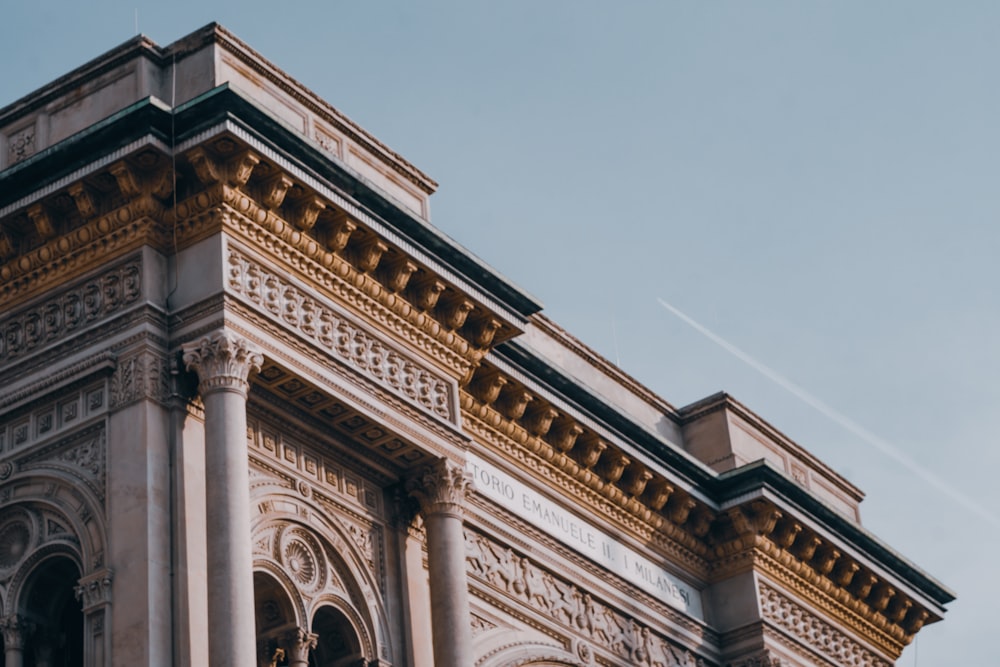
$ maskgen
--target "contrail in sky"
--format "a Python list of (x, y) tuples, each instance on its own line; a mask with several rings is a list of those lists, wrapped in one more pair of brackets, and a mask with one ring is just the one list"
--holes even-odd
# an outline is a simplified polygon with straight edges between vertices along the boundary
[(904, 452), (889, 442), (874, 434), (814, 396), (804, 389), (762, 363), (662, 299), (658, 297), (659, 304), (700, 333), (831, 420), (895, 461), (959, 504), (1000, 528), (1000, 518), (973, 498), (952, 486), (942, 478), (923, 467)]

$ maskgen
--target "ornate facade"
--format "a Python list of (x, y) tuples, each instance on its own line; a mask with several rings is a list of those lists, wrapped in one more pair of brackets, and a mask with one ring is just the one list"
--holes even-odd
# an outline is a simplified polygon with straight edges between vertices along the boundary
[(727, 394), (678, 409), (652, 394), (546, 318), (535, 301), (429, 225), (431, 179), (223, 29), (213, 24), (165, 48), (138, 37), (0, 111), (0, 623), (3, 667), (143, 665), (505, 667), (528, 665), (687, 667), (891, 665), (923, 625), (941, 620), (952, 594), (860, 527), (860, 491)]

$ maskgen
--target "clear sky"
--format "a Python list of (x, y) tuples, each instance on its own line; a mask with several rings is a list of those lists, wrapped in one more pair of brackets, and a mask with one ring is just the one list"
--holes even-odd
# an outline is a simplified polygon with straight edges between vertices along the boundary
[(442, 183), (432, 202), (432, 222), (540, 299), (553, 319), (679, 407), (724, 388), (869, 493), (862, 507), (865, 527), (958, 593), (945, 622), (924, 629), (900, 665), (994, 665), (1000, 579), (995, 567), (999, 528), (742, 362), (656, 303), (661, 298), (893, 446), (947, 487), (959, 490), (987, 513), (999, 514), (997, 418), (1000, 401), (1000, 314), (996, 255), (1000, 249), (1000, 2), (584, 2), (225, 2), (213, 0), (52, 2), (5, 2), (0, 50), (0, 106), (133, 36), (137, 9), (140, 30), (163, 45), (215, 19)]

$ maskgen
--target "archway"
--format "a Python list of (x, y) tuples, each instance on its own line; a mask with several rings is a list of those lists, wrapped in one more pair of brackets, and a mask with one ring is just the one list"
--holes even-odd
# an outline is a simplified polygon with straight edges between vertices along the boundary
[(75, 596), (74, 590), (80, 577), (79, 568), (69, 557), (56, 556), (42, 561), (27, 577), (21, 593), (18, 609), (20, 615), (32, 628), (24, 643), (23, 661), (24, 667), (84, 667), (83, 638), (84, 619), (80, 605)]
[(256, 634), (258, 645), (258, 662), (261, 667), (284, 667), (289, 665), (289, 653), (285, 645), (288, 634), (297, 627), (295, 609), (289, 594), (275, 578), (266, 572), (256, 571), (254, 575), (254, 589)]
[(311, 626), (312, 632), (317, 635), (317, 644), (310, 656), (309, 667), (341, 667), (358, 664), (358, 661), (364, 658), (361, 642), (353, 625), (343, 612), (331, 606), (326, 605), (318, 609), (314, 615)]

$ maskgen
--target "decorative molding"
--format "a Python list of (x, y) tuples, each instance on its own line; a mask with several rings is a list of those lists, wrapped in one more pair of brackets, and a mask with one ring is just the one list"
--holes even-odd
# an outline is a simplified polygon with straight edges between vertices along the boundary
[(122, 264), (65, 292), (39, 305), (11, 316), (3, 326), (0, 342), (0, 363), (9, 362), (122, 310), (140, 299), (142, 293), (141, 274), (141, 261), (134, 260)]
[(819, 652), (836, 664), (849, 665), (856, 665), (860, 667), (893, 667), (891, 663), (879, 657), (838, 629), (816, 616), (808, 609), (786, 597), (774, 588), (762, 583), (759, 589), (761, 608), (763, 617), (813, 650)]
[(418, 500), (425, 515), (445, 514), (463, 516), (467, 497), (472, 489), (472, 480), (465, 468), (447, 459), (442, 458), (426, 468), (417, 476), (408, 481), (406, 487), (408, 492)]
[(242, 296), (269, 314), (272, 320), (289, 327), (320, 346), (351, 368), (383, 387), (449, 421), (456, 422), (453, 384), (421, 364), (402, 351), (381, 340), (363, 327), (309, 296), (280, 276), (263, 268), (237, 251), (230, 250), (227, 258), (229, 269), (227, 284), (230, 290)]
[(786, 662), (772, 655), (771, 652), (765, 649), (751, 656), (742, 658), (735, 662), (727, 663), (727, 667), (789, 667)]
[(653, 667), (704, 667), (704, 661), (689, 651), (673, 645), (650, 628), (600, 602), (574, 584), (553, 575), (511, 549), (471, 530), (465, 530), (466, 569), (472, 577), (488, 584), (567, 628), (578, 636), (632, 664)]
[(8, 137), (8, 158), (6, 166), (9, 167), (17, 163), (22, 161), (35, 154), (36, 150), (36, 128), (34, 123), (26, 127), (12, 133)]
[(81, 603), (84, 614), (97, 609), (111, 604), (113, 574), (112, 570), (105, 568), (79, 579), (78, 585), (74, 588), (75, 596)]
[(114, 410), (138, 401), (150, 399), (165, 403), (171, 395), (169, 360), (163, 355), (147, 350), (119, 361), (110, 381), (110, 409)]
[(238, 391), (246, 396), (249, 386), (248, 380), (250, 372), (259, 371), (263, 360), (262, 354), (247, 340), (229, 331), (224, 330), (215, 332), (195, 342), (182, 345), (183, 361), (187, 369), (195, 371), (199, 377), (199, 393), (203, 395), (220, 390)]
[(474, 613), (470, 613), (471, 620), (470, 624), (471, 628), (472, 636), (475, 637), (498, 627), (497, 624), (490, 621)]

